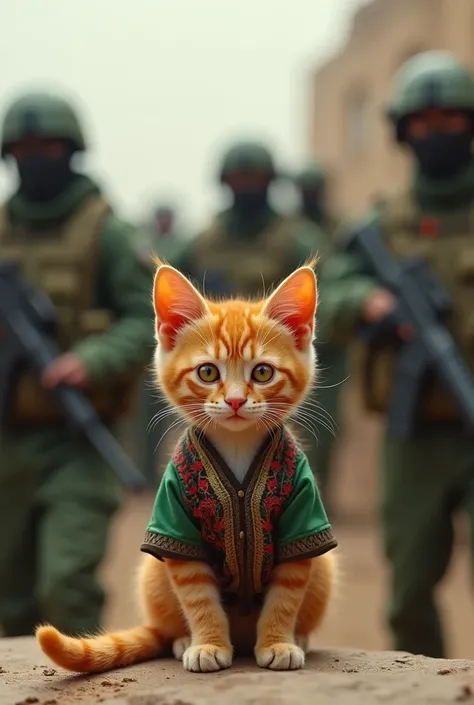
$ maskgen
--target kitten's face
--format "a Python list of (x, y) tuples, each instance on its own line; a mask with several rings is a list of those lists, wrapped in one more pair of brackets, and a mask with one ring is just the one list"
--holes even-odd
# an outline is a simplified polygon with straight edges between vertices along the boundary
[(315, 358), (312, 342), (316, 289), (314, 273), (308, 268), (299, 270), (282, 284), (270, 299), (257, 303), (235, 300), (218, 303), (205, 300), (177, 271), (165, 266), (159, 270), (155, 282), (155, 306), (157, 314), (158, 345), (155, 357), (156, 372), (161, 387), (171, 403), (191, 422), (203, 428), (219, 426), (232, 431), (240, 431), (253, 427), (267, 429), (279, 423), (293, 411), (309, 390), (313, 381)]

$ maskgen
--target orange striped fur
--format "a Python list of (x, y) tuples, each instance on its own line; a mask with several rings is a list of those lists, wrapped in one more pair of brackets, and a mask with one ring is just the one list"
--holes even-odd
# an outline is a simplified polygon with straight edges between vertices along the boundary
[[(247, 469), (264, 435), (276, 425), (286, 421), (302, 402), (315, 380), (314, 322), (317, 300), (316, 280), (310, 264), (297, 270), (266, 299), (261, 301), (232, 300), (218, 302), (205, 299), (178, 271), (158, 261), (154, 292), (158, 344), (155, 359), (157, 379), (171, 406), (180, 411), (185, 421), (203, 427), (237, 477)], [(36, 633), (41, 648), (56, 664), (75, 672), (98, 672), (154, 658), (172, 650), (187, 670), (199, 672), (215, 671), (231, 666), (234, 647), (247, 651), (253, 649), (258, 665), (274, 669), (294, 669), (303, 666), (309, 636), (322, 620), (330, 600), (334, 576), (334, 558), (331, 553), (316, 558), (279, 564), (274, 570), (261, 612), (242, 617), (232, 609), (225, 610), (221, 603), (217, 579), (209, 565), (202, 562), (167, 560), (161, 562), (148, 555), (143, 557), (138, 578), (138, 589), (143, 625), (129, 630), (79, 639), (64, 636), (51, 626), (40, 626)], [(252, 380), (252, 369), (262, 364), (271, 366), (274, 375), (264, 383)], [(202, 381), (197, 372), (201, 365), (214, 365), (220, 374), (213, 383)], [(240, 417), (233, 418), (227, 399), (239, 399), (245, 402), (238, 411)]]

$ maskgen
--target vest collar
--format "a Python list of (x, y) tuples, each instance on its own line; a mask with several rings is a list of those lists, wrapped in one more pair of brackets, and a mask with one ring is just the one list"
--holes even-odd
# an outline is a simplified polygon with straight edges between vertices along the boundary
[(231, 208), (219, 214), (218, 219), (223, 228), (226, 230), (230, 237), (239, 237), (248, 238), (255, 237), (269, 226), (280, 217), (274, 210), (269, 207), (262, 211), (256, 216), (251, 218), (245, 217), (235, 209)]
[(78, 209), (89, 196), (100, 194), (100, 188), (87, 176), (78, 174), (68, 188), (51, 201), (46, 203), (33, 203), (27, 200), (23, 195), (18, 192), (13, 195), (7, 203), (8, 214), (13, 225), (32, 228), (42, 228), (66, 220), (72, 213)]
[(412, 184), (412, 191), (415, 199), (423, 211), (428, 211), (433, 213), (459, 209), (469, 204), (474, 198), (474, 158), (468, 168), (457, 176), (448, 180), (434, 181), (427, 178), (418, 171), (414, 176)]

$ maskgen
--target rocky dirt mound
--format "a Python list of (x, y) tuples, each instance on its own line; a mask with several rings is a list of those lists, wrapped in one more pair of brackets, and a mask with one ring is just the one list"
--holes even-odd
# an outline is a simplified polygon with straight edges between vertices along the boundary
[(95, 676), (74, 676), (50, 666), (32, 639), (0, 639), (0, 705), (66, 705), (70, 703), (108, 703), (116, 705), (227, 705), (301, 705), (305, 703), (323, 705), (368, 705), (383, 703), (410, 705), (423, 704), (474, 703), (474, 661), (429, 659), (396, 652), (370, 652), (346, 650), (319, 651), (310, 655), (305, 669), (299, 672), (275, 673), (261, 670), (252, 664), (237, 660), (229, 671), (206, 675), (185, 673), (178, 662), (163, 660)]

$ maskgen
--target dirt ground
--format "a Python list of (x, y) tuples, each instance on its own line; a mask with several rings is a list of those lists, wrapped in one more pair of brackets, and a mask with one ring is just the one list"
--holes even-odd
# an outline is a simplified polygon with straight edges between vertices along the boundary
[(113, 705), (220, 705), (224, 702), (234, 705), (301, 705), (305, 703), (323, 705), (378, 705), (389, 702), (393, 705), (447, 705), (451, 703), (474, 703), (474, 662), (433, 660), (395, 652), (369, 652), (346, 649), (325, 649), (309, 655), (305, 669), (297, 672), (273, 672), (259, 669), (251, 662), (238, 662), (229, 670), (211, 674), (187, 674), (177, 661), (160, 660), (97, 676), (71, 676), (60, 669), (50, 668), (32, 638), (0, 640), (0, 705), (64, 705), (98, 703)]
[[(300, 705), (305, 702), (324, 705), (337, 702), (341, 705), (380, 705), (387, 702), (397, 705), (460, 702), (474, 703), (474, 623), (471, 589), (471, 569), (465, 528), (461, 520), (458, 525), (456, 550), (449, 574), (439, 594), (445, 617), (451, 657), (470, 661), (440, 661), (383, 650), (391, 647), (382, 621), (387, 572), (379, 548), (376, 509), (378, 424), (360, 414), (356, 397), (348, 395), (341, 443), (337, 453), (334, 492), (335, 515), (334, 528), (338, 541), (341, 566), (338, 594), (325, 623), (313, 642), (314, 653), (309, 656), (305, 669), (295, 673), (276, 673), (259, 670), (252, 662), (236, 661), (232, 669), (218, 674), (201, 675), (185, 673), (177, 661), (160, 660), (107, 674), (85, 677), (73, 676), (50, 666), (32, 639), (0, 639), (0, 705), (67, 705), (71, 703), (113, 703), (117, 705), (221, 705), (224, 700), (241, 705)], [(110, 596), (106, 613), (106, 625), (111, 628), (127, 627), (137, 622), (133, 595), (134, 573), (140, 557), (139, 549), (154, 497), (147, 494), (129, 498), (114, 527), (109, 554), (103, 570)]]

